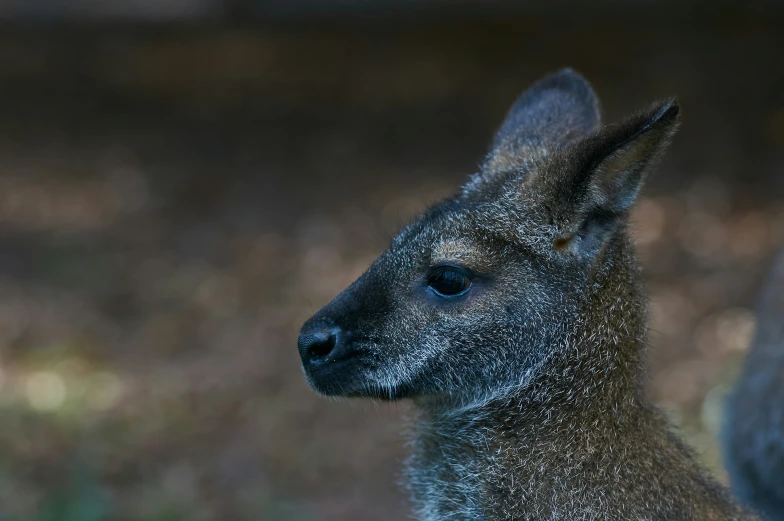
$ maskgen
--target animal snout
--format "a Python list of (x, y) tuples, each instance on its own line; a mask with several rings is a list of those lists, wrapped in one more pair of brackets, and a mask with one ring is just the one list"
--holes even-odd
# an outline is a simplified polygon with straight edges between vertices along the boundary
[(302, 362), (304, 367), (315, 366), (340, 358), (342, 353), (347, 350), (348, 341), (348, 337), (347, 333), (337, 326), (317, 325), (310, 326), (306, 325), (300, 333), (298, 340), (298, 347)]

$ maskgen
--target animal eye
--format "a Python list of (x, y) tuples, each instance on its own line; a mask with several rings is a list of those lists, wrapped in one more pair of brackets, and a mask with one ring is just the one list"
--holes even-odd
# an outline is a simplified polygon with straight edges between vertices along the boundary
[(428, 285), (438, 294), (442, 296), (454, 296), (465, 292), (470, 288), (472, 284), (469, 273), (463, 269), (451, 266), (442, 266), (434, 269), (428, 279)]

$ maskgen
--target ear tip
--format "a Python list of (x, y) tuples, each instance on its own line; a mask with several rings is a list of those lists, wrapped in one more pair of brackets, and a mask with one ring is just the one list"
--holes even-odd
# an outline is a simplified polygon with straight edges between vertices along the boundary
[(546, 76), (537, 82), (531, 89), (533, 91), (556, 90), (567, 93), (580, 105), (587, 111), (584, 115), (589, 118), (591, 130), (599, 124), (601, 118), (600, 113), (600, 106), (598, 98), (591, 85), (585, 77), (570, 67), (564, 67), (557, 71)]
[(553, 75), (558, 76), (567, 77), (581, 80), (586, 81), (583, 76), (571, 67), (567, 66), (562, 68), (557, 72)]
[(673, 97), (658, 105), (658, 106), (652, 119), (655, 122), (670, 120), (676, 119), (680, 113), (680, 105), (676, 97)]
[(645, 132), (654, 128), (658, 128), (663, 129), (667, 128), (674, 132), (680, 126), (680, 107), (677, 98), (673, 97), (663, 101), (653, 104), (650, 108), (639, 115), (644, 124), (640, 131)]
[(593, 95), (593, 90), (586, 78), (570, 67), (565, 67), (554, 73), (547, 76), (540, 81), (540, 85), (556, 86), (560, 86), (563, 88), (568, 88), (586, 91)]

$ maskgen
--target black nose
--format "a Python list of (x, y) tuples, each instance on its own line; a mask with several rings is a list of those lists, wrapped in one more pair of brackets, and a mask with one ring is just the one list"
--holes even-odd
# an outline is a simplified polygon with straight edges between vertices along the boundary
[(308, 366), (317, 365), (326, 362), (335, 357), (329, 355), (334, 355), (338, 349), (345, 336), (339, 327), (315, 327), (311, 328), (303, 328), (298, 339), (298, 349), (304, 366)]

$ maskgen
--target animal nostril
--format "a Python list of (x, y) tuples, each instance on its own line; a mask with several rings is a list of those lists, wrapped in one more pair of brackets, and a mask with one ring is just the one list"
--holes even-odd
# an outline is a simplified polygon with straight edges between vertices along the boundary
[(314, 330), (312, 329), (303, 331), (299, 338), (299, 353), (302, 358), (302, 363), (306, 365), (320, 364), (327, 361), (327, 357), (337, 348), (339, 339), (338, 335), (341, 331), (337, 328), (319, 329)]
[(298, 339), (298, 349), (304, 366), (311, 366), (333, 361), (335, 358), (340, 356), (339, 351), (343, 352), (349, 335), (336, 326), (310, 326), (306, 325), (303, 329)]
[(311, 344), (308, 348), (308, 358), (311, 363), (318, 363), (324, 361), (327, 357), (335, 348), (337, 341), (337, 335), (333, 332), (327, 332), (329, 333), (316, 334), (312, 339)]

